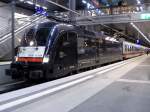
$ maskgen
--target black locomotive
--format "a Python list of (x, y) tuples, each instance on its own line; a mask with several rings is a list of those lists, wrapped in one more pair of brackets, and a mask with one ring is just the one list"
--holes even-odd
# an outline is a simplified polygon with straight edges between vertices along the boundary
[(107, 36), (102, 34), (89, 31), (86, 30), (77, 26), (71, 25), (69, 24), (53, 22), (52, 21), (50, 22), (44, 22), (34, 26), (27, 31), (22, 39), (21, 44), (18, 48), (16, 55), (16, 60), (13, 64), (12, 62), (10, 69), (5, 71), (7, 74), (12, 76), (12, 78), (18, 78), (35, 79), (39, 80), (40, 79), (45, 79), (58, 78), (66, 75), (72, 72), (75, 72), (82, 69), (90, 67), (95, 67), (100, 65), (103, 64), (123, 59), (123, 52), (122, 43), (113, 38)]

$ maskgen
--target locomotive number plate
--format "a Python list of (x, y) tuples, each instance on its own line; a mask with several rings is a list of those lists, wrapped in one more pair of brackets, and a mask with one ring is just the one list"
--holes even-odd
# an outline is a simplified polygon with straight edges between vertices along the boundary
[(38, 47), (20, 47), (18, 51), (18, 57), (43, 57), (44, 56), (45, 48), (46, 47), (40, 47), (42, 46)]

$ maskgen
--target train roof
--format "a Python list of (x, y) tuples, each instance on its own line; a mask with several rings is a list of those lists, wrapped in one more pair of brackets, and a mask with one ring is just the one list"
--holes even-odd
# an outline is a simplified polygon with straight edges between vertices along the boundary
[(125, 41), (123, 41), (124, 44), (136, 47), (141, 47), (145, 49), (148, 48), (142, 45), (137, 44)]
[[(51, 27), (59, 23), (52, 21), (53, 22), (48, 21), (46, 22), (41, 22), (36, 25), (35, 26), (39, 25), (37, 26), (39, 27)], [(33, 27), (34, 27), (34, 26), (33, 26)]]
[(99, 36), (105, 36), (101, 33), (87, 30), (86, 29), (81, 27), (82, 26), (71, 25), (73, 24), (64, 23), (55, 21), (47, 20), (49, 21), (40, 22), (29, 29), (31, 29), (36, 28), (34, 29), (38, 28), (47, 27), (51, 28), (56, 27), (61, 30), (73, 30), (77, 32), (78, 34), (79, 35), (86, 36), (94, 38), (99, 38)]

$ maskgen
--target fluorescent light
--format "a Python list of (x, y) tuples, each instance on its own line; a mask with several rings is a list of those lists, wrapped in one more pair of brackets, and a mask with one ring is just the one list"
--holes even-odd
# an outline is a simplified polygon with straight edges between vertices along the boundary
[(137, 11), (139, 11), (139, 7), (136, 7)]
[(33, 5), (33, 2), (29, 1), (25, 2), (31, 5)]
[(47, 11), (48, 8), (44, 6), (43, 5), (43, 9), (46, 9)]
[(142, 33), (144, 32), (141, 32), (139, 28), (133, 23), (131, 22), (130, 24), (143, 36), (150, 44), (150, 40)]
[(82, 3), (86, 4), (87, 2), (84, 0), (82, 0)]
[(40, 5), (38, 4), (35, 5), (38, 7), (40, 7)]
[(143, 10), (143, 7), (141, 5), (140, 9)]
[(112, 42), (119, 42), (114, 38), (110, 37), (107, 37), (104, 39)]
[(109, 37), (104, 38), (107, 40), (108, 40), (111, 38)]
[(88, 3), (87, 4), (87, 8), (89, 9), (91, 5)]
[(134, 25), (132, 21), (130, 24), (133, 25)]
[(142, 3), (138, 0), (137, 0), (137, 4), (141, 4)]
[(21, 41), (21, 39), (19, 38), (17, 38), (20, 43)]
[(15, 13), (15, 18), (27, 18), (28, 16), (23, 14)]

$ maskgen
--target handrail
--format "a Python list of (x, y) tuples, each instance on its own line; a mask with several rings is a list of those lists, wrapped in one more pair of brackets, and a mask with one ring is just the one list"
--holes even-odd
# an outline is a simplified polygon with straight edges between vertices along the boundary
[[(42, 16), (42, 18), (40, 17), (34, 20), (30, 23), (26, 24), (23, 26), (15, 30), (15, 34), (18, 33), (29, 26), (30, 26), (35, 22), (43, 18)], [(11, 38), (11, 31), (10, 33), (4, 36), (2, 37), (4, 38), (0, 38), (0, 44), (4, 42), (8, 39)]]
[[(21, 39), (22, 36), (21, 36), (26, 29), (31, 27), (39, 21), (43, 20), (41, 21), (47, 21), (47, 19), (43, 16), (39, 15), (35, 17), (37, 18), (23, 25), (16, 29), (15, 30), (15, 36), (16, 34), (15, 39), (16, 37), (15, 41), (16, 39), (16, 45), (15, 43), (16, 47), (19, 43), (18, 44), (19, 40), (17, 39)], [(7, 58), (6, 54), (8, 54), (10, 52), (11, 48), (10, 42), (11, 40), (11, 32), (7, 34), (1, 38), (0, 39), (0, 50), (1, 54), (0, 52), (0, 58), (4, 57), (5, 55)], [(6, 52), (3, 52), (4, 51)], [(9, 59), (9, 56), (8, 57)]]
[[(30, 15), (29, 20), (31, 19), (31, 21), (26, 21), (21, 24), (20, 23), (19, 25), (17, 20), (15, 24), (17, 25), (15, 25), (16, 27), (15, 28), (16, 30), (21, 27), (27, 25), (27, 23), (29, 23), (37, 19), (38, 16), (41, 17), (38, 15), (35, 15), (35, 14), (31, 16)], [(1, 34), (0, 37), (3, 37), (8, 34), (11, 33), (11, 29), (10, 26), (8, 26), (1, 28), (0, 31)]]

